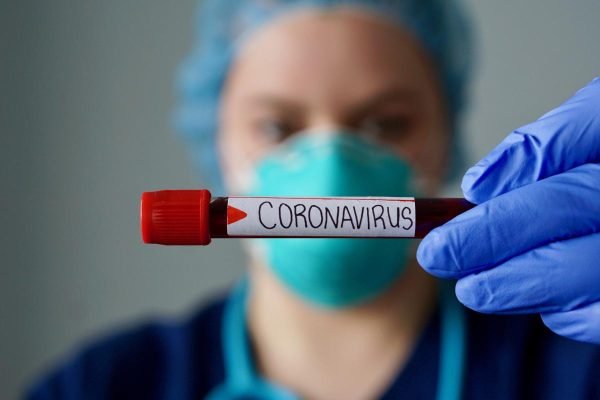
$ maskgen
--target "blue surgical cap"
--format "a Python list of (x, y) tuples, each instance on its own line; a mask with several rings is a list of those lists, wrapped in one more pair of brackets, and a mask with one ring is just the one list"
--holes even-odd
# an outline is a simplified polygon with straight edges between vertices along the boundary
[(254, 30), (282, 15), (301, 8), (331, 9), (342, 6), (355, 6), (388, 19), (408, 29), (419, 39), (434, 61), (442, 84), (452, 127), (452, 145), (451, 164), (448, 176), (451, 178), (462, 170), (462, 149), (458, 135), (458, 117), (465, 105), (467, 83), (473, 63), (473, 50), (470, 24), (459, 0), (202, 0), (196, 22), (196, 35), (191, 51), (182, 64), (177, 74), (177, 88), (180, 98), (174, 117), (176, 129), (184, 138), (194, 162), (214, 192), (222, 192), (222, 179), (219, 169), (216, 135), (218, 131), (219, 107), (223, 85), (241, 39)]

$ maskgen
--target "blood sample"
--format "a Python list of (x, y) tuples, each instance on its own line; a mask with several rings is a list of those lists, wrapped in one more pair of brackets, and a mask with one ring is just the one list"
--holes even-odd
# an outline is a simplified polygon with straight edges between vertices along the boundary
[(209, 190), (164, 190), (142, 193), (140, 213), (142, 237), (144, 243), (171, 245), (208, 245), (212, 238), (306, 237), (422, 238), (430, 231), (473, 207), (472, 203), (460, 198), (365, 197), (260, 197), (238, 196), (212, 198)]

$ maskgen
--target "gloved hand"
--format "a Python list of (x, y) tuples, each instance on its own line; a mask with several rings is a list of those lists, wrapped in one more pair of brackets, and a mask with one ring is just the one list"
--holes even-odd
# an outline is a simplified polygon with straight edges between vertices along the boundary
[(467, 171), (461, 183), (465, 198), (479, 205), (431, 232), (420, 244), (417, 256), (422, 267), (433, 275), (444, 278), (457, 278), (456, 295), (463, 304), (477, 311), (488, 313), (540, 313), (545, 324), (556, 333), (581, 341), (600, 343), (600, 78), (596, 78), (564, 104), (546, 114), (536, 121), (512, 132), (489, 154)]

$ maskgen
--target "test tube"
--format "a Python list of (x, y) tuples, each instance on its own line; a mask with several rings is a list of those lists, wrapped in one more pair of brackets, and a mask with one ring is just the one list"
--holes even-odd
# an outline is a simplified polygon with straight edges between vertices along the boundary
[(212, 197), (208, 190), (165, 190), (142, 193), (140, 212), (142, 239), (144, 243), (168, 245), (208, 245), (213, 238), (257, 238), (261, 237), (282, 238), (341, 238), (422, 238), (433, 229), (445, 223), (456, 216), (472, 208), (473, 204), (462, 198), (364, 197), (258, 197), (247, 196)]

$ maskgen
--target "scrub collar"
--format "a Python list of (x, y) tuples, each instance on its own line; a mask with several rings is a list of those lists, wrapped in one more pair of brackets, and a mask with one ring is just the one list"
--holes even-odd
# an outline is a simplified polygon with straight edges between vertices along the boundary
[[(285, 400), (296, 400), (301, 398), (287, 389), (269, 382), (260, 376), (255, 370), (250, 355), (246, 324), (246, 316), (248, 292), (248, 279), (244, 278), (237, 285), (231, 293), (227, 301), (223, 316), (222, 339), (225, 374), (225, 381), (208, 394), (207, 400), (234, 400), (238, 399)], [(440, 307), (441, 313), (440, 356), (436, 400), (460, 400), (462, 392), (462, 386), (465, 364), (466, 342), (466, 322), (464, 309), (458, 302), (453, 293), (453, 285), (443, 282), (440, 286)]]

